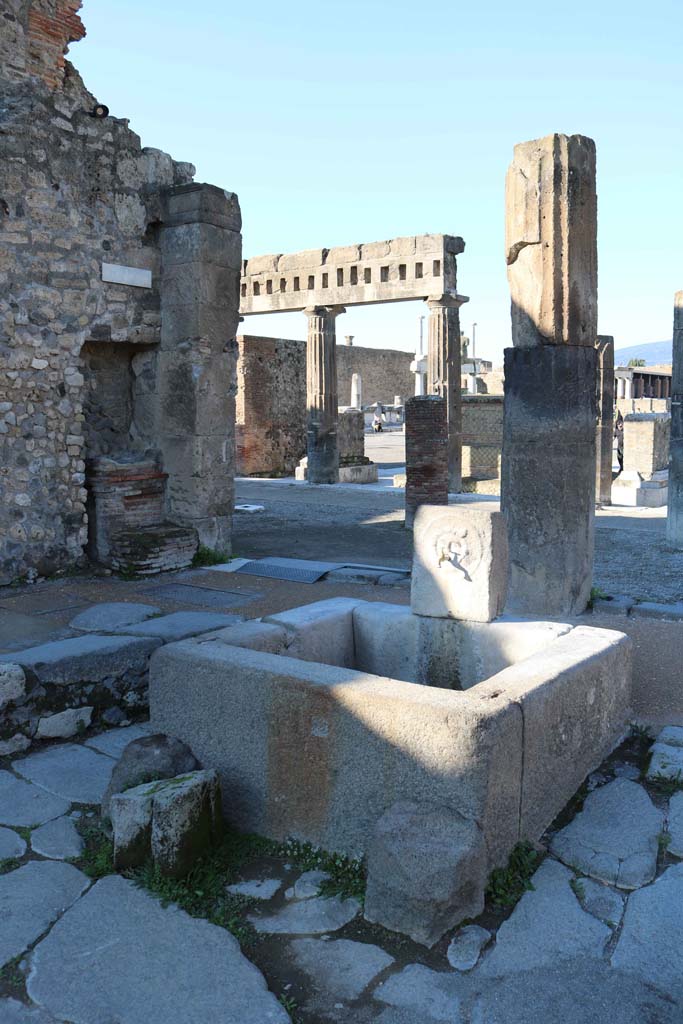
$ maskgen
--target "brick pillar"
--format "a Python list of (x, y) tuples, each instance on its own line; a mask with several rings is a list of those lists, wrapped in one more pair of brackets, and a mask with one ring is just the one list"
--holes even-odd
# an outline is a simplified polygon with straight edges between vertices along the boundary
[(448, 294), (427, 299), (429, 311), (427, 371), (427, 393), (438, 395), (446, 400), (448, 430), (448, 479), (450, 492), (460, 492), (462, 488), (462, 420), (461, 395), (461, 352), (459, 308), (463, 301)]
[(405, 526), (411, 528), (418, 507), (423, 504), (438, 505), (448, 505), (448, 467), (449, 442), (446, 399), (433, 395), (413, 397), (407, 400), (405, 406), (406, 487), (405, 498)]
[(610, 336), (598, 336), (596, 347), (598, 355), (597, 372), (597, 414), (596, 453), (596, 503), (604, 505), (611, 504), (613, 442), (614, 434), (614, 339)]
[(508, 525), (510, 562), (509, 611), (521, 614), (571, 615), (584, 611), (590, 597), (594, 546), (594, 513), (596, 466), (597, 207), (594, 141), (585, 137), (556, 135), (516, 145), (506, 181), (506, 253), (511, 299), (513, 349), (505, 350), (504, 436), (502, 458), (501, 503)]
[(241, 267), (241, 219), (237, 196), (206, 184), (188, 184), (168, 190), (161, 234), (162, 269), (161, 284), (162, 321), (159, 360), (159, 437), (168, 483), (168, 513), (170, 520), (196, 528), (201, 543), (214, 549), (230, 551), (234, 495), (234, 452), (237, 331), (239, 320), (239, 286)]
[(345, 311), (342, 307), (310, 307), (305, 310), (308, 320), (307, 349), (307, 436), (308, 482), (312, 484), (331, 484), (339, 481), (339, 457), (337, 433), (338, 405), (336, 355), (336, 316)]

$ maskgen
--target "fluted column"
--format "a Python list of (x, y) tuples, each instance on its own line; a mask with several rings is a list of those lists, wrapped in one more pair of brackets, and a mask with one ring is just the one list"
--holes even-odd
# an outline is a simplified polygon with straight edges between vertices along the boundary
[(345, 311), (343, 307), (308, 307), (305, 311), (308, 321), (307, 348), (307, 436), (308, 482), (314, 484), (329, 484), (339, 482), (339, 459), (337, 437), (338, 404), (336, 354), (336, 316)]
[(462, 300), (457, 297), (445, 294), (427, 299), (429, 311), (427, 371), (427, 393), (438, 395), (446, 400), (448, 431), (448, 476), (450, 492), (460, 492), (462, 487), (462, 415), (461, 392), (461, 352), (459, 310)]

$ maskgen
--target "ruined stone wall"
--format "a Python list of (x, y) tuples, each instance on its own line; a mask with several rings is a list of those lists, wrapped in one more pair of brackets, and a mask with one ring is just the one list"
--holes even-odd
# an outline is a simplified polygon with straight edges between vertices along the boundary
[(306, 452), (306, 343), (302, 341), (242, 335), (238, 337), (236, 420), (236, 453), (237, 473), (244, 475), (291, 475)]
[[(105, 362), (109, 350), (115, 376), (149, 400), (129, 438), (117, 438), (123, 419), (101, 443), (144, 448), (154, 440), (155, 349), (160, 329), (158, 221), (161, 215), (161, 189), (191, 181), (195, 169), (155, 149), (144, 149), (125, 119), (91, 116), (96, 101), (63, 55), (67, 43), (84, 35), (76, 0), (6, 0), (0, 46), (1, 133), (0, 196), (0, 580), (6, 582), (34, 568), (45, 574), (79, 561), (86, 538), (85, 500), (86, 414), (108, 416), (97, 396), (93, 361)], [(151, 289), (102, 282), (102, 262), (150, 269)], [(131, 355), (139, 347), (144, 356), (132, 381), (118, 347)], [(115, 403), (111, 394), (102, 396), (109, 411)], [(99, 387), (115, 386), (105, 372)], [(93, 357), (94, 345), (101, 346), (102, 356)]]
[(462, 395), (462, 469), (463, 477), (471, 477), (477, 479), (495, 479), (500, 477), (500, 471), (503, 436), (503, 395)]
[(400, 395), (404, 401), (415, 393), (415, 376), (410, 370), (410, 364), (414, 357), (412, 353), (396, 350), (355, 346), (337, 345), (337, 356), (338, 394), (341, 407), (351, 403), (351, 380), (354, 373), (361, 374), (363, 406), (367, 406), (379, 402), (383, 404), (393, 404), (395, 395)]

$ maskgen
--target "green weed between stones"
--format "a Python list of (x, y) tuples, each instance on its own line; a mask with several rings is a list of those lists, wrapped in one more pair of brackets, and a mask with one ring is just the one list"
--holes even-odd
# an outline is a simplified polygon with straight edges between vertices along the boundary
[(590, 610), (593, 608), (596, 601), (599, 600), (603, 600), (608, 599), (609, 595), (598, 587), (591, 587), (590, 597), (587, 606)]
[(223, 564), (231, 560), (231, 557), (224, 551), (212, 549), (201, 544), (192, 559), (191, 568), (209, 567), (214, 565)]
[(574, 893), (580, 901), (585, 898), (585, 887), (582, 879), (578, 877), (570, 879), (570, 885)]
[(661, 832), (658, 837), (658, 848), (660, 853), (665, 853), (668, 849), (671, 843), (671, 835), (666, 832)]
[(6, 962), (0, 969), (0, 985), (12, 990), (13, 994), (25, 993), (25, 977), (20, 968), (20, 964), (25, 954), (21, 954)]
[(110, 836), (101, 824), (90, 820), (78, 819), (77, 828), (85, 844), (82, 854), (72, 862), (94, 881), (114, 872), (113, 859), (113, 843)]
[(670, 796), (679, 791), (683, 790), (683, 779), (681, 771), (678, 771), (674, 777), (658, 774), (648, 779), (649, 784), (657, 790), (662, 796)]
[(20, 861), (16, 858), (9, 858), (0, 860), (0, 875), (6, 874), (14, 870), (20, 866)]
[(543, 858), (544, 854), (535, 849), (530, 842), (519, 842), (511, 853), (507, 867), (495, 869), (491, 874), (486, 892), (486, 896), (494, 906), (501, 908), (513, 907), (525, 892), (534, 889), (530, 880)]

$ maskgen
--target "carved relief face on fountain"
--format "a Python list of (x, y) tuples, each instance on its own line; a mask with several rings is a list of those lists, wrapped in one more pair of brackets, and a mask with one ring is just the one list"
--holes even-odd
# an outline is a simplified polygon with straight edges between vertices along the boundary
[(482, 539), (475, 526), (457, 528), (447, 521), (433, 523), (434, 536), (433, 547), (436, 566), (439, 570), (444, 570), (449, 574), (458, 573), (461, 579), (472, 583), (472, 575), (480, 565), (482, 554)]

